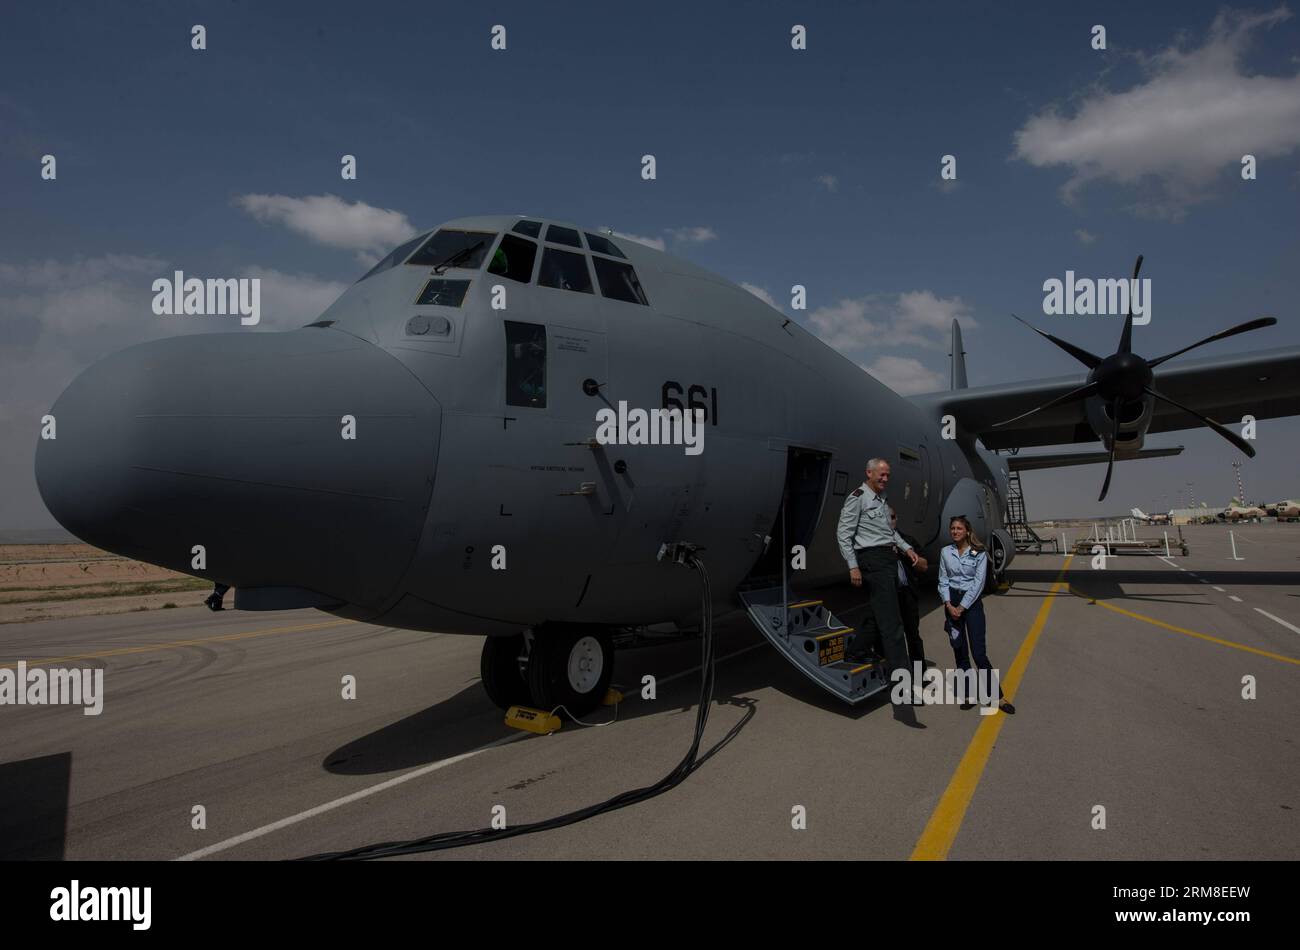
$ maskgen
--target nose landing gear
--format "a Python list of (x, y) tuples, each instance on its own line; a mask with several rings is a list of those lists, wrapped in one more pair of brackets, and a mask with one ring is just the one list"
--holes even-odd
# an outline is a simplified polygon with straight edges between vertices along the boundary
[(231, 586), (217, 582), (214, 586), (214, 590), (204, 602), (207, 607), (213, 612), (224, 610), (223, 603), (224, 596), (229, 590)]
[(592, 627), (545, 625), (534, 630), (530, 636), (488, 637), (481, 658), (481, 672), (485, 690), (496, 705), (504, 709), (514, 705), (526, 705), (545, 711), (558, 710), (572, 718), (579, 718), (595, 709), (605, 697), (612, 677), (614, 648), (610, 631)]

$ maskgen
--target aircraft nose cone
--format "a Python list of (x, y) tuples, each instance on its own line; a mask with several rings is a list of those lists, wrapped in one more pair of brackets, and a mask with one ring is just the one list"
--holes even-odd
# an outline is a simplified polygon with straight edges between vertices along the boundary
[[(376, 346), (335, 330), (312, 328), (283, 333), (227, 333), (178, 337), (135, 346), (98, 362), (75, 379), (53, 406), (56, 437), (38, 442), (35, 479), (50, 513), (71, 533), (106, 550), (247, 589), (289, 587), (315, 592), (330, 600), (377, 608), (397, 585), (419, 539), (431, 493), (441, 414), (437, 401), (398, 361)], [(194, 567), (195, 546), (201, 546), (206, 566)]]

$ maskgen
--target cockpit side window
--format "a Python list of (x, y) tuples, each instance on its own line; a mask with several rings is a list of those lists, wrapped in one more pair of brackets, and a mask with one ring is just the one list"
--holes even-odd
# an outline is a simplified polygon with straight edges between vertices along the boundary
[(584, 255), (577, 253), (546, 247), (544, 250), (538, 282), (540, 286), (591, 294), (593, 289), (591, 280)]
[(511, 230), (532, 238), (540, 238), (541, 226), (541, 222), (524, 219), (517, 222)]
[(648, 300), (632, 266), (626, 263), (611, 260), (597, 256), (592, 258), (602, 295), (608, 298), (648, 306)]
[(546, 333), (545, 326), (506, 320), (504, 324), (506, 339), (506, 405), (536, 408), (546, 408)]
[(613, 242), (602, 236), (592, 234), (588, 232), (584, 232), (588, 246), (592, 251), (611, 256), (626, 259), (626, 256)]
[(359, 283), (374, 275), (389, 269), (402, 263), (406, 258), (424, 239), (425, 235), (421, 234), (397, 247), (377, 263), (357, 281)]
[(577, 248), (582, 247), (578, 232), (574, 229), (553, 224), (548, 227), (545, 241)]
[(538, 246), (534, 242), (506, 233), (495, 253), (487, 269), (490, 274), (502, 276), (523, 283), (528, 283), (531, 279)]
[(425, 243), (406, 263), (410, 265), (439, 268), (450, 267), (476, 270), (481, 267), (484, 259), (496, 236), (495, 232), (487, 232), (441, 229), (430, 237)]

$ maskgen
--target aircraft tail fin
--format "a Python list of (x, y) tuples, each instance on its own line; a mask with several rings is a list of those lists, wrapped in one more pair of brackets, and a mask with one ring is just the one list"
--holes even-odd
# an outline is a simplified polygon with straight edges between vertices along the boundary
[(963, 345), (960, 327), (956, 318), (952, 320), (950, 353), (951, 361), (951, 375), (950, 390), (964, 389), (968, 387)]
[(1143, 512), (1142, 512), (1140, 508), (1135, 507), (1131, 509), (1131, 514), (1135, 517), (1141, 520), (1147, 520), (1148, 516)]

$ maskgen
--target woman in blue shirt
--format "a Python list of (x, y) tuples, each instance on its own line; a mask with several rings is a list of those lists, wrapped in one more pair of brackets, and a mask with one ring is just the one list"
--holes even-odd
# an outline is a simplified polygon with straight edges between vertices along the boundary
[[(939, 591), (946, 615), (945, 625), (958, 669), (969, 670), (972, 655), (977, 669), (991, 673), (992, 667), (986, 653), (986, 630), (985, 615), (981, 600), (988, 568), (988, 555), (965, 516), (957, 516), (950, 520), (950, 533), (953, 543), (942, 549), (939, 560)], [(999, 683), (999, 708), (1008, 715), (1015, 712), (1014, 706), (1002, 698), (1002, 691)]]

